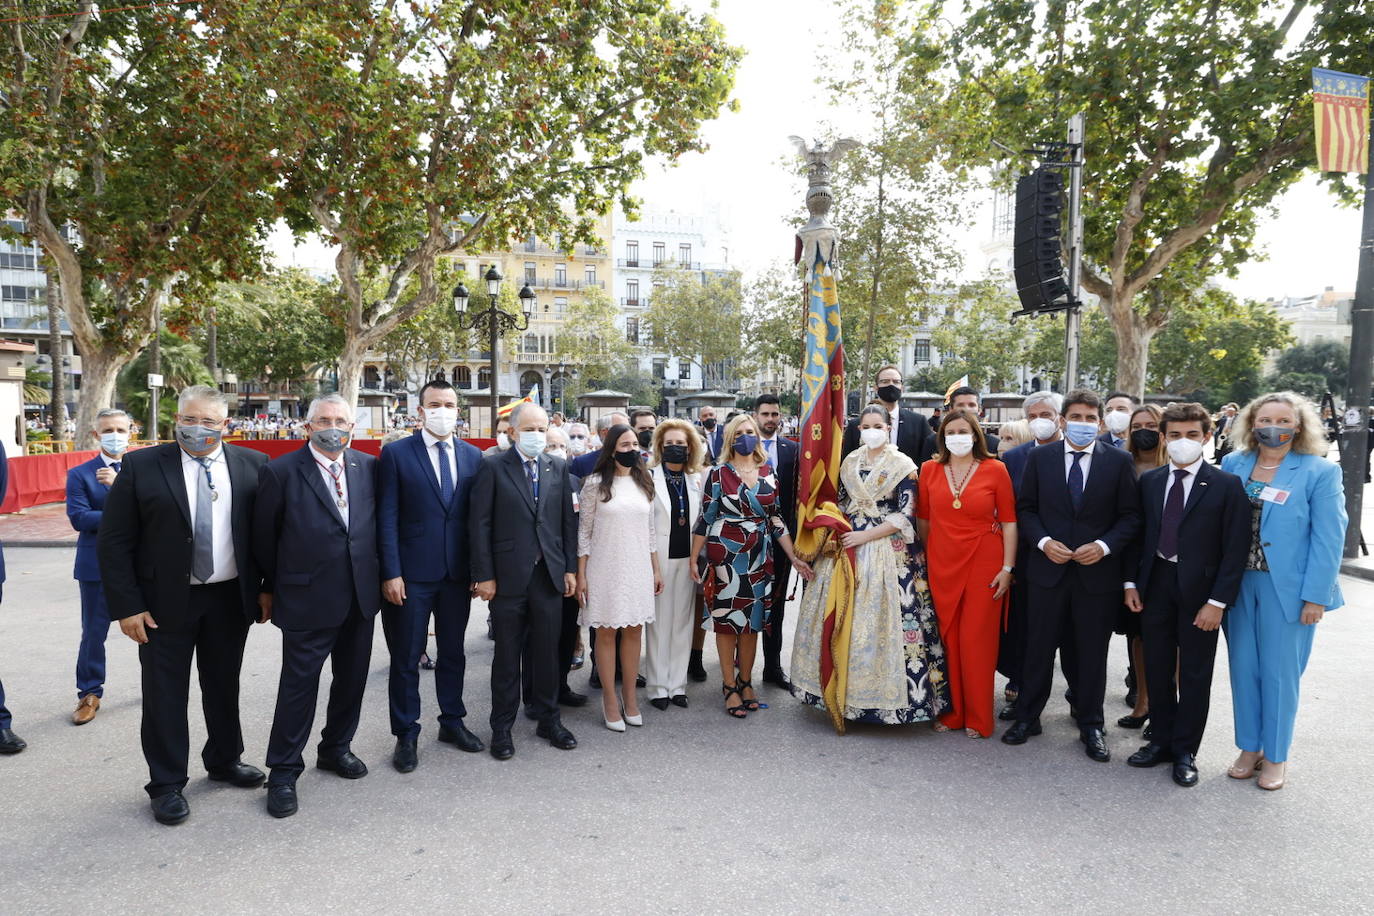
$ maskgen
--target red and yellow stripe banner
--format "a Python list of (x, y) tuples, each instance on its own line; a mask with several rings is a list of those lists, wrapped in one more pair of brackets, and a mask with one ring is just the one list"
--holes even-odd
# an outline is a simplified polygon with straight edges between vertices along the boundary
[(1315, 135), (1319, 170), (1326, 172), (1351, 172), (1363, 174), (1368, 172), (1370, 117), (1369, 97), (1370, 78), (1314, 67), (1312, 71)]

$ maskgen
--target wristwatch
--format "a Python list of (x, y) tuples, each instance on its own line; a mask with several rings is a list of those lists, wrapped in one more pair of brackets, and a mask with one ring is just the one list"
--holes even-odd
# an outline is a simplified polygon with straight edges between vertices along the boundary
[(1004, 566), (1000, 569), (1004, 572), (1010, 573), (1014, 571), (1012, 566)]

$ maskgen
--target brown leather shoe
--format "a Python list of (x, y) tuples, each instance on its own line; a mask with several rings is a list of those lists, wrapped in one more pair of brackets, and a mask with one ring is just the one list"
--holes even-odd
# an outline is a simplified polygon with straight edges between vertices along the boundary
[(100, 706), (100, 698), (94, 695), (87, 695), (80, 700), (72, 716), (72, 722), (76, 725), (83, 725), (94, 719)]

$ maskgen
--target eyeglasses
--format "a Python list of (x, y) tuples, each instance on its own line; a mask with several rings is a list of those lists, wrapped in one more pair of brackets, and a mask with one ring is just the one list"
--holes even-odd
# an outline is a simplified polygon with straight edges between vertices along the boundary
[(225, 422), (225, 418), (198, 417), (185, 415), (178, 415), (177, 418), (179, 424), (191, 426), (202, 426), (207, 428), (216, 429), (220, 428)]
[(353, 425), (353, 421), (341, 418), (333, 419), (318, 417), (308, 422), (313, 426), (317, 428), (332, 428), (348, 429)]

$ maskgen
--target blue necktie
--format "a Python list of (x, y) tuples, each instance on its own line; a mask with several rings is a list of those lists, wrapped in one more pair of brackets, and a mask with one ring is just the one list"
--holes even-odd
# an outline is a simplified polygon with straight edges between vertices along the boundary
[(1073, 508), (1076, 513), (1081, 506), (1084, 488), (1084, 478), (1080, 460), (1085, 456), (1087, 452), (1074, 452), (1072, 455), (1074, 462), (1068, 474), (1067, 482), (1070, 499)]
[(118, 461), (110, 463), (110, 468), (117, 473), (121, 470), (122, 462)]
[(776, 440), (767, 440), (767, 451), (769, 463), (776, 468)]
[(1166, 498), (1161, 524), (1157, 551), (1164, 557), (1170, 559), (1176, 558), (1178, 553), (1178, 534), (1184, 510), (1184, 480), (1189, 472), (1183, 469), (1175, 469), (1175, 479)]
[(449, 444), (445, 441), (439, 441), (435, 444), (439, 451), (439, 477), (441, 501), (446, 507), (451, 502), (454, 490), (452, 471), (447, 454)]
[(539, 483), (534, 459), (525, 461), (527, 476), (530, 482), (533, 499), (537, 504), (539, 496)]

